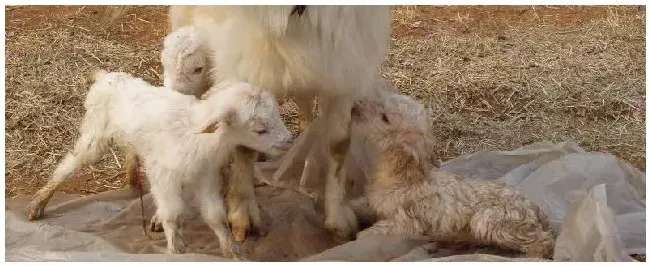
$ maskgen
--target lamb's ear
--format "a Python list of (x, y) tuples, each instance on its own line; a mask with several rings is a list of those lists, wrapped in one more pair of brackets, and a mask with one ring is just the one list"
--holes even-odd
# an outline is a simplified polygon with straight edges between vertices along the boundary
[(261, 97), (261, 93), (257, 92), (254, 92), (248, 95), (249, 99), (249, 100), (257, 102), (258, 101), (260, 101)]
[(203, 128), (200, 133), (200, 134), (205, 133), (213, 133), (219, 129), (221, 127), (226, 127), (230, 126), (236, 121), (237, 117), (237, 113), (234, 109), (230, 109), (227, 111), (217, 119), (209, 123), (205, 126)]
[(421, 154), (421, 150), (422, 148), (420, 144), (424, 137), (421, 133), (413, 132), (404, 132), (399, 135), (399, 140), (402, 144), (404, 149), (411, 154), (414, 160), (419, 163)]
[(199, 134), (208, 133), (213, 133), (218, 129), (220, 125), (220, 121), (218, 120), (217, 120), (210, 123), (204, 127), (203, 128)]
[(238, 114), (236, 110), (234, 109), (228, 109), (223, 115), (221, 118), (224, 124), (224, 125), (229, 126), (233, 125), (237, 119)]

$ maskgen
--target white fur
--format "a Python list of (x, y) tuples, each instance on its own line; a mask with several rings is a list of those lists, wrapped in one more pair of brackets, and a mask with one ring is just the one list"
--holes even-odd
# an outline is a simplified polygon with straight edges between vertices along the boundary
[[(189, 22), (209, 34), (209, 44), (214, 54), (212, 81), (231, 80), (240, 80), (270, 91), (276, 95), (293, 94), (302, 95), (303, 102), (310, 101), (315, 95), (321, 102), (323, 118), (317, 126), (328, 132), (323, 144), (328, 153), (328, 163), (326, 203), (326, 226), (340, 236), (347, 237), (353, 236), (357, 228), (355, 216), (345, 199), (341, 180), (345, 178), (345, 173), (339, 171), (348, 149), (332, 151), (329, 147), (343, 144), (350, 134), (350, 111), (353, 100), (371, 91), (378, 68), (385, 56), (390, 30), (390, 6), (308, 6), (302, 15), (291, 14), (295, 6), (172, 6), (170, 13), (170, 22), (173, 30)], [(311, 105), (298, 103), (302, 112)]]

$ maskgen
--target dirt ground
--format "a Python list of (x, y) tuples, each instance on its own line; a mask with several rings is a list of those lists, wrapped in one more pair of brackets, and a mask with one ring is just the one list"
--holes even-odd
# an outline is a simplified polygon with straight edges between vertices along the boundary
[[(431, 125), (437, 141), (436, 151), (442, 161), (481, 150), (506, 150), (542, 140), (560, 141), (572, 139), (588, 150), (612, 153), (645, 171), (645, 8), (633, 6), (602, 7), (548, 6), (474, 7), (401, 6), (393, 9), (393, 30), (389, 54), (381, 72), (402, 92), (417, 98), (436, 112)], [(161, 84), (160, 43), (166, 31), (166, 6), (133, 6), (109, 25), (105, 15), (110, 6), (6, 6), (6, 103), (6, 140), (5, 197), (34, 193), (47, 179), (58, 162), (72, 147), (83, 112), (83, 102), (87, 88), (86, 74), (96, 67), (134, 73), (156, 84)], [(123, 154), (116, 148), (99, 164), (86, 169), (64, 184), (63, 192), (95, 193), (124, 186), (122, 172)], [(289, 126), (295, 129), (296, 109), (288, 102), (283, 112)]]

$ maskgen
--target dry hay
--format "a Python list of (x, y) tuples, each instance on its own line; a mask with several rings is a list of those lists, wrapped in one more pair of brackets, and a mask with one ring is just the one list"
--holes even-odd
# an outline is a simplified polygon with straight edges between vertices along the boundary
[[(112, 30), (101, 27), (101, 8), (68, 7), (53, 7), (50, 14), (46, 8), (13, 7), (7, 11), (6, 92), (6, 169), (6, 196), (32, 193), (44, 182), (63, 155), (72, 148), (84, 110), (83, 103), (88, 86), (87, 77), (91, 70), (100, 67), (110, 70), (135, 73), (149, 81), (160, 83), (161, 68), (159, 63), (158, 46), (145, 43), (136, 45), (123, 42)], [(119, 166), (114, 157), (122, 155), (119, 150), (113, 149), (113, 153), (105, 156), (101, 164), (87, 168), (76, 175), (72, 181), (64, 183), (64, 191), (72, 192), (93, 193), (118, 188), (123, 185), (123, 177), (119, 175)], [(114, 27), (121, 29), (135, 23), (125, 23)], [(160, 13), (164, 12), (164, 7), (158, 7)], [(124, 30), (136, 30), (128, 27)]]
[(434, 109), (432, 128), (436, 138), (438, 155), (444, 160), (481, 150), (506, 150), (542, 140), (563, 141), (571, 138), (588, 150), (610, 152), (645, 170), (645, 10), (634, 7), (432, 7), (408, 7), (394, 10), (393, 38), (389, 57), (383, 72), (403, 92), (413, 96)]
[[(645, 10), (632, 7), (401, 7), (394, 9), (393, 38), (383, 72), (401, 91), (417, 98), (435, 111), (432, 127), (438, 140), (436, 150), (442, 160), (485, 149), (496, 150), (512, 149), (534, 141), (575, 139), (586, 149), (614, 153), (645, 171), (644, 127), (645, 115)], [(82, 104), (87, 88), (86, 74), (95, 67), (131, 72), (157, 84), (161, 82), (158, 55), (161, 39), (165, 31), (166, 7), (130, 7), (112, 24), (103, 21), (104, 6), (9, 7), (6, 11), (6, 188), (6, 196), (33, 193), (49, 176), (58, 161), (72, 147), (83, 112)], [(125, 185), (119, 167), (122, 163), (122, 153), (114, 148), (114, 154), (107, 154), (101, 164), (86, 169), (64, 184), (63, 192), (92, 193), (113, 189)], [(284, 116), (292, 128), (295, 124), (296, 114), (292, 105), (287, 105)]]

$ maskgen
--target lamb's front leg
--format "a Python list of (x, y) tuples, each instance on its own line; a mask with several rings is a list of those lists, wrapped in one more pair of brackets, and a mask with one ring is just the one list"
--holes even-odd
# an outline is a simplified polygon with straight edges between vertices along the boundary
[(156, 175), (157, 179), (150, 179), (151, 189), (152, 197), (153, 195), (157, 208), (155, 216), (162, 225), (167, 242), (168, 254), (180, 254), (185, 253), (186, 248), (181, 231), (181, 223), (180, 219), (184, 209), (181, 184), (179, 183), (177, 179), (169, 178), (164, 175)]
[(382, 220), (378, 221), (370, 227), (358, 233), (355, 238), (359, 239), (365, 237), (369, 235), (384, 235), (401, 234), (401, 233), (397, 225), (394, 221), (385, 219), (387, 220)]
[(325, 226), (333, 232), (341, 240), (347, 240), (352, 239), (358, 230), (358, 224), (356, 216), (349, 202), (346, 198), (346, 175), (344, 163), (348, 153), (350, 141), (351, 119), (352, 100), (342, 97), (332, 97), (323, 99), (323, 115), (319, 130), (326, 130), (328, 135), (326, 141), (326, 149), (328, 157), (328, 166), (326, 179), (325, 196), (325, 216), (326, 214)]
[(231, 165), (231, 174), (227, 177), (228, 181), (227, 200), (228, 219), (233, 233), (237, 242), (243, 242), (246, 238), (247, 232), (261, 232), (261, 223), (259, 209), (255, 196), (253, 180), (254, 172), (254, 165), (257, 152), (244, 147), (237, 147), (234, 153), (233, 163)]
[(219, 242), (222, 255), (227, 258), (236, 258), (237, 254), (237, 247), (235, 243), (231, 232), (228, 230), (227, 223), (226, 211), (220, 191), (221, 185), (220, 178), (214, 178), (218, 176), (216, 171), (201, 176), (197, 181), (195, 189), (199, 200), (201, 213), (205, 221), (215, 233)]

